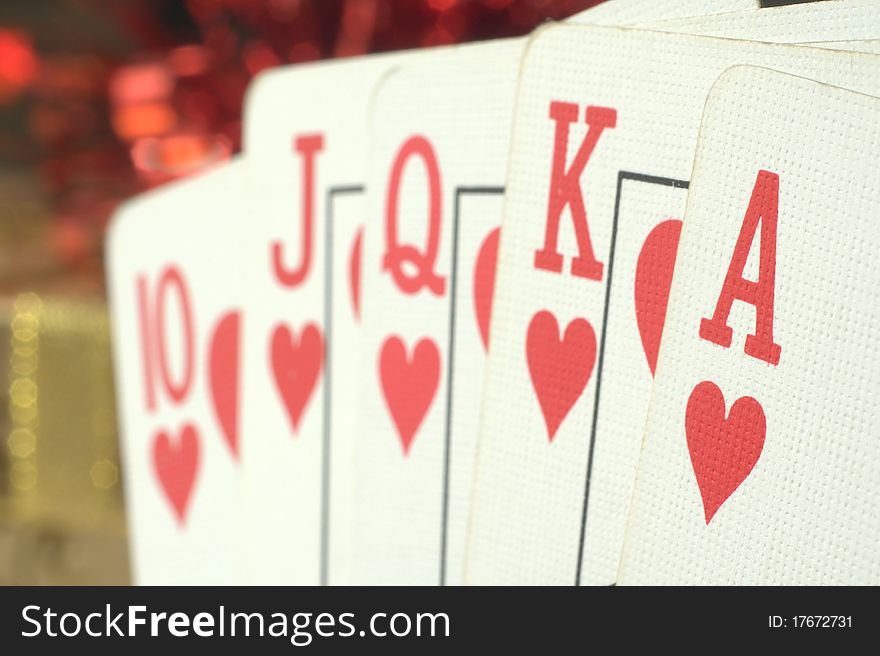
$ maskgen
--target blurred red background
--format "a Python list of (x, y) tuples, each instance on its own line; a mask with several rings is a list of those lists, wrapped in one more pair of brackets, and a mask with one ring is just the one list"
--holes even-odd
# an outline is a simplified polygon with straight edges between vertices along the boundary
[(240, 149), (242, 99), (250, 79), (263, 69), (287, 63), (525, 34), (545, 20), (563, 18), (598, 2), (590, 0), (65, 0), (51, 3), (3, 3), (0, 13), (0, 186), (16, 188), (11, 201), (0, 202), (0, 234), (5, 244), (0, 272), (0, 291), (10, 292), (31, 286), (37, 280), (53, 286), (101, 286), (101, 237), (109, 215), (119, 201), (145, 188), (188, 173)]

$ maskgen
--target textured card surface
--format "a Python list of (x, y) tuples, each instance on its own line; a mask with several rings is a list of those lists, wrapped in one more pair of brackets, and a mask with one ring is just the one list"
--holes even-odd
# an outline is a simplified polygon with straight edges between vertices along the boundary
[(732, 38), (746, 38), (758, 41), (789, 43), (875, 39), (880, 35), (880, 2), (876, 0), (824, 0), (816, 2), (765, 8), (757, 12), (745, 11), (695, 17), (657, 22), (651, 25), (650, 29)]
[(139, 584), (230, 584), (238, 582), (241, 483), (240, 461), (239, 342), (242, 329), (240, 271), (240, 241), (246, 215), (242, 197), (242, 164), (236, 161), (197, 177), (150, 192), (124, 205), (115, 216), (108, 237), (108, 278), (126, 499), (134, 579)]
[(880, 411), (875, 392), (880, 380), (880, 352), (877, 348), (880, 233), (875, 173), (880, 163), (880, 100), (763, 69), (737, 67), (723, 74), (709, 94), (700, 136), (621, 569), (620, 582), (648, 584), (877, 584), (880, 580), (880, 516), (875, 498), (880, 478)]
[(490, 335), (490, 350), (479, 441), (474, 504), (465, 567), (466, 583), (612, 583), (615, 579), (666, 308), (665, 304), (686, 197), (700, 115), (708, 89), (720, 73), (739, 62), (767, 65), (870, 92), (880, 89), (875, 57), (807, 48), (607, 28), (555, 26), (537, 34), (526, 53), (519, 86)]
[(607, 0), (595, 7), (569, 19), (569, 22), (599, 25), (639, 25), (662, 20), (683, 20), (688, 17), (702, 16), (744, 10), (760, 9), (760, 0)]

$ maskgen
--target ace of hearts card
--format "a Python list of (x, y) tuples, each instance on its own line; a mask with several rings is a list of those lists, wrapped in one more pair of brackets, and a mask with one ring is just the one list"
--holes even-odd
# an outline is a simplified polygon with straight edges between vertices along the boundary
[(878, 201), (874, 172), (880, 161), (880, 100), (764, 69), (737, 66), (720, 77), (709, 95), (702, 124), (626, 540), (619, 581), (628, 584), (860, 585), (880, 582), (880, 517), (875, 490), (880, 479), (880, 410), (875, 397), (880, 375), (878, 287), (880, 283)]

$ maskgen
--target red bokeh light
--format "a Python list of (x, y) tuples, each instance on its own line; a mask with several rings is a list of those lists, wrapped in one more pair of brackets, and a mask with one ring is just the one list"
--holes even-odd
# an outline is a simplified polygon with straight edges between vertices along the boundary
[(164, 64), (156, 62), (131, 65), (118, 69), (111, 79), (109, 91), (111, 100), (116, 104), (124, 106), (134, 104), (166, 100), (170, 96), (173, 89), (174, 79)]
[(17, 31), (0, 29), (0, 100), (13, 97), (34, 81), (39, 67), (39, 61), (28, 36)]
[(137, 141), (132, 148), (131, 154), (133, 163), (140, 177), (147, 185), (152, 186), (189, 175), (225, 160), (231, 156), (232, 148), (228, 139), (222, 135), (187, 134), (181, 133), (162, 138), (148, 138)]
[(244, 48), (243, 57), (245, 66), (251, 75), (256, 75), (264, 69), (279, 65), (281, 61), (274, 51), (264, 42), (258, 41), (250, 43)]
[(167, 67), (177, 76), (182, 77), (195, 76), (204, 74), (209, 71), (212, 63), (212, 54), (207, 48), (197, 45), (186, 45), (171, 50), (166, 58)]

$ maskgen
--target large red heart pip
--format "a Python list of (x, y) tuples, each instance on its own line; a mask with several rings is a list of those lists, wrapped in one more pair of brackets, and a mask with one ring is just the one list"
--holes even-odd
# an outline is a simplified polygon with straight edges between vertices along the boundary
[(760, 457), (765, 440), (766, 422), (764, 412), (759, 402), (751, 397), (742, 397), (736, 400), (731, 407), (729, 415), (725, 418), (725, 400), (719, 387), (710, 381), (702, 381), (692, 390), (686, 409), (685, 426), (687, 443), (694, 472), (703, 503), (706, 523), (708, 524), (721, 506), (749, 475)]
[(643, 347), (651, 374), (654, 375), (665, 320), (681, 227), (681, 220), (669, 219), (655, 226), (646, 239), (638, 256), (634, 287), (636, 319)]
[(500, 228), (495, 228), (487, 236), (480, 247), (476, 261), (474, 274), (473, 291), (475, 310), (480, 336), (485, 349), (488, 350), (490, 321), (495, 282), (496, 267), (500, 233)]
[(209, 354), (209, 384), (210, 398), (224, 437), (234, 457), (238, 458), (239, 347), (241, 315), (237, 310), (224, 315), (216, 324), (210, 339)]
[(273, 332), (271, 343), (271, 363), (277, 388), (287, 411), (294, 433), (298, 432), (301, 419), (315, 388), (323, 364), (324, 350), (323, 338), (320, 329), (314, 324), (305, 325), (299, 341), (286, 325), (281, 324), (277, 326)]
[(527, 361), (532, 382), (547, 428), (549, 441), (552, 442), (559, 426), (587, 385), (595, 364), (596, 354), (596, 339), (594, 331), (589, 322), (581, 318), (571, 321), (566, 328), (564, 336), (560, 341), (558, 324), (554, 314), (544, 310), (534, 315), (529, 325), (526, 340)]
[(397, 428), (403, 449), (404, 455), (408, 455), (416, 432), (424, 419), (436, 393), (439, 381), (440, 367), (439, 349), (433, 340), (426, 338), (420, 339), (415, 346), (411, 360), (407, 359), (406, 347), (399, 336), (391, 336), (386, 339), (381, 348), (379, 367), (380, 379), (384, 397), (394, 424)]
[(181, 429), (179, 438), (173, 443), (168, 433), (161, 429), (153, 439), (153, 466), (161, 487), (174, 512), (179, 524), (183, 526), (199, 463), (200, 448), (198, 434), (193, 424), (185, 424)]

